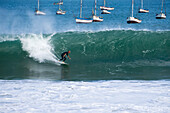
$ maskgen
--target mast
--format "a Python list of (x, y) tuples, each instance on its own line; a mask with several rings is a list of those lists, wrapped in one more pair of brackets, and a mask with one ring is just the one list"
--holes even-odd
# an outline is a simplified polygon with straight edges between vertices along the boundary
[(104, 1), (104, 7), (105, 5), (105, 0)]
[(134, 0), (132, 0), (132, 18), (133, 16), (133, 6)]
[(60, 1), (58, 5), (59, 5), (59, 9), (60, 11), (60, 6), (61, 0)]
[(38, 1), (38, 12), (39, 10), (39, 0)]
[(96, 0), (95, 1), (95, 16), (96, 14)]
[(81, 19), (82, 7), (82, 0), (81, 0), (81, 4), (80, 13), (80, 17)]
[(141, 9), (143, 9), (143, 0), (141, 0)]
[(163, 9), (163, 0), (162, 1), (161, 13), (162, 13)]
[(59, 5), (59, 11), (60, 9), (60, 3)]
[(167, 1), (164, 1), (165, 13), (166, 16), (166, 3), (165, 2)]

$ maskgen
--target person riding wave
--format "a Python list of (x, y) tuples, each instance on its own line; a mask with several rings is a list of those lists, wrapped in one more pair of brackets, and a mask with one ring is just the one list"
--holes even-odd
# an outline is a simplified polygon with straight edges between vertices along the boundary
[(60, 60), (61, 62), (63, 59), (63, 63), (66, 59), (66, 54), (70, 60), (71, 59), (68, 54), (72, 52), (70, 51), (67, 52), (63, 52), (61, 55), (62, 58)]

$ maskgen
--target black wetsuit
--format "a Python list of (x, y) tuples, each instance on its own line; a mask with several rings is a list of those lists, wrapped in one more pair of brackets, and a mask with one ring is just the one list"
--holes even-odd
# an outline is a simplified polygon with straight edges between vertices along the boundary
[[(60, 62), (62, 60), (64, 61), (66, 60), (66, 55), (68, 56), (68, 52), (65, 52), (61, 54), (61, 56), (62, 58), (60, 59)], [(65, 54), (67, 54), (65, 55)], [(64, 56), (65, 55), (65, 56)]]

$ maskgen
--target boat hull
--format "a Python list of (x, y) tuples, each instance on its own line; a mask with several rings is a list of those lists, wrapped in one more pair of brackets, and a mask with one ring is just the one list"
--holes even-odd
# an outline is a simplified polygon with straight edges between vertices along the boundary
[(36, 12), (35, 10), (35, 15), (46, 15), (46, 13), (42, 12), (37, 10)]
[(53, 5), (63, 5), (63, 2), (61, 2), (55, 3), (57, 2), (53, 3)]
[(101, 14), (110, 14), (112, 13), (106, 10), (102, 10)]
[(156, 15), (156, 19), (166, 19), (166, 15), (162, 13)]
[(98, 16), (93, 16), (93, 22), (102, 22), (104, 20)]
[(138, 12), (141, 13), (148, 13), (149, 11), (150, 10), (141, 9), (140, 8)]
[(115, 8), (111, 7), (100, 6), (100, 9), (103, 10), (115, 10), (113, 9)]
[(128, 17), (127, 20), (128, 25), (129, 24), (134, 23), (141, 23), (143, 21), (133, 17)]
[(76, 23), (80, 23), (85, 24), (92, 23), (93, 19), (89, 18), (91, 19), (81, 18), (76, 18)]
[(57, 11), (56, 14), (59, 15), (65, 15), (66, 11)]

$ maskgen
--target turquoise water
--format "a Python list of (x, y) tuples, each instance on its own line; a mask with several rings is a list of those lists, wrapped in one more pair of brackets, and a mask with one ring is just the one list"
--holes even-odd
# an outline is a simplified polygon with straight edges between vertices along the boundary
[[(0, 45), (1, 47), (0, 52), (1, 60), (0, 58), (1, 65), (0, 74), (1, 79), (30, 79), (32, 78), (37, 79), (41, 78), (45, 79), (60, 80), (115, 80), (113, 79), (120, 80), (147, 80), (170, 79), (170, 39), (169, 40), (170, 32), (168, 31), (155, 32), (147, 31), (116, 30), (113, 31), (89, 32), (74, 32), (58, 33), (51, 35), (37, 35), (33, 34), (23, 35), (1, 35), (2, 39), (6, 39), (3, 37), (9, 37), (6, 40), (1, 42)], [(67, 59), (66, 62), (70, 65), (66, 66), (58, 66), (55, 60), (60, 58), (60, 54), (64, 51), (68, 50), (72, 51), (71, 52), (70, 57), (72, 58), (71, 60)]]

